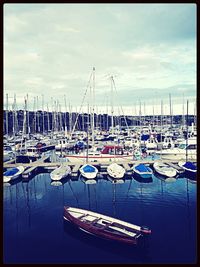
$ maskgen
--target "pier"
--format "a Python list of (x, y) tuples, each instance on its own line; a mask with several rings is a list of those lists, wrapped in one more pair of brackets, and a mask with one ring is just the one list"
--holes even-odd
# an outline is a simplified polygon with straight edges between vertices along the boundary
[[(41, 172), (45, 170), (52, 170), (58, 167), (62, 164), (69, 165), (72, 171), (70, 176), (77, 176), (80, 168), (83, 164), (83, 162), (82, 161), (74, 163), (70, 162), (44, 162), (48, 159), (44, 157), (34, 162), (28, 163), (13, 163), (9, 162), (5, 163), (3, 167), (6, 169), (14, 167), (22, 166), (26, 169), (25, 170), (22, 175), (22, 178), (26, 179), (39, 172)], [(155, 161), (156, 160), (134, 160), (128, 162), (128, 163), (123, 161), (117, 161), (117, 163), (121, 165), (125, 168), (126, 172), (126, 175), (131, 175), (132, 173), (132, 166), (137, 163), (138, 164), (140, 163), (152, 166)], [(103, 162), (99, 161), (91, 162), (89, 161), (88, 163), (93, 165), (99, 169), (100, 173), (105, 174), (107, 174), (106, 169), (110, 164), (110, 162)], [(156, 161), (167, 163), (168, 165), (173, 167), (180, 171), (181, 171), (181, 168), (177, 165), (178, 161), (164, 160), (158, 160)]]

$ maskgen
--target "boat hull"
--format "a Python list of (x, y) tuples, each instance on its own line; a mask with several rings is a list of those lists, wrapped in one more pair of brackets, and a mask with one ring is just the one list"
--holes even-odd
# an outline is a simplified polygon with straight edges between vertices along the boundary
[(166, 165), (167, 166), (163, 166), (163, 164), (160, 165), (159, 163), (155, 162), (153, 165), (154, 169), (158, 174), (162, 176), (171, 178), (176, 176), (177, 175), (177, 171), (173, 168)]
[(142, 165), (144, 164), (139, 164), (139, 165), (136, 165), (133, 167), (133, 171), (135, 175), (141, 177), (143, 179), (148, 179), (152, 178), (153, 172), (149, 167), (144, 166), (145, 170), (144, 171), (138, 170), (139, 166), (140, 165)]
[[(119, 234), (117, 235), (114, 233), (106, 231), (105, 227), (103, 226), (98, 228), (90, 224), (88, 224), (73, 216), (68, 212), (68, 208), (71, 208), (65, 206), (64, 208), (64, 212), (63, 216), (64, 220), (68, 221), (72, 223), (78, 227), (81, 230), (89, 234), (95, 235), (95, 236), (110, 240), (112, 240), (129, 244), (137, 244), (138, 240), (138, 237), (142, 235), (141, 232), (141, 227), (137, 226), (135, 227), (139, 229), (134, 231), (137, 233), (135, 238), (130, 236), (131, 237), (124, 236)], [(103, 219), (106, 220), (107, 218), (112, 219), (111, 217), (102, 215)], [(93, 212), (83, 210), (83, 212), (89, 212), (89, 214), (93, 214)], [(120, 220), (116, 220), (119, 221), (120, 223)], [(80, 210), (82, 209), (77, 209)]]
[(125, 174), (125, 170), (122, 166), (117, 164), (118, 163), (113, 163), (107, 167), (107, 172), (110, 177), (115, 179), (119, 179), (123, 178)]
[(20, 166), (15, 169), (17, 169), (19, 170), (15, 173), (10, 175), (6, 175), (6, 173), (4, 173), (3, 178), (3, 182), (5, 182), (5, 183), (18, 178), (23, 172), (24, 171), (24, 167), (22, 166)]
[(51, 179), (57, 181), (62, 179), (68, 176), (71, 172), (71, 168), (68, 166), (64, 167), (63, 165), (62, 167), (60, 167), (51, 172), (50, 175)]
[[(82, 166), (79, 170), (82, 176), (87, 179), (95, 179), (97, 175), (98, 171), (99, 170), (95, 167), (89, 164), (86, 164)], [(90, 171), (86, 171), (87, 166), (88, 167), (92, 170)]]
[[(88, 159), (90, 162), (94, 162), (107, 163), (120, 161), (121, 163), (122, 161), (126, 162), (130, 160), (133, 160), (133, 156), (129, 155), (125, 156), (119, 156), (107, 155), (103, 154), (105, 155), (95, 156), (89, 156)], [(67, 158), (69, 162), (76, 163), (81, 161), (86, 162), (87, 158), (86, 156), (76, 155), (66, 155), (66, 159)]]

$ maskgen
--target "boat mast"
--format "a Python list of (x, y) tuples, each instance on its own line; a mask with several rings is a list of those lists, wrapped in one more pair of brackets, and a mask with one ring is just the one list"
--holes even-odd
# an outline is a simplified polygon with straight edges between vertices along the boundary
[(12, 110), (13, 108), (13, 133), (14, 141), (15, 143), (15, 138), (16, 126), (15, 128), (16, 124), (16, 96), (14, 93), (14, 99), (13, 106)]
[(170, 115), (171, 123), (171, 127), (172, 129), (173, 122), (172, 109), (172, 103), (171, 98), (171, 94), (169, 94), (170, 110)]
[(88, 135), (89, 129), (89, 104), (88, 102), (88, 106), (87, 119), (87, 148), (86, 161), (87, 165), (88, 163), (88, 154), (89, 150), (88, 152), (89, 146), (89, 139)]
[(163, 145), (162, 138), (162, 134), (163, 120), (163, 102), (161, 99), (161, 119), (160, 117), (161, 123), (161, 160), (162, 158), (162, 149)]
[(64, 95), (65, 111), (64, 115), (64, 119), (65, 123), (64, 121), (65, 136), (66, 136), (67, 130), (66, 115), (67, 110), (66, 99), (66, 95)]
[(155, 116), (154, 111), (154, 99), (153, 101), (153, 129), (154, 127)]
[(111, 132), (113, 137), (114, 133), (114, 126), (113, 113), (114, 113), (113, 106), (113, 76), (111, 76)]
[(49, 134), (50, 128), (49, 115), (49, 111), (48, 104), (47, 102), (47, 130)]
[(95, 69), (93, 66), (93, 81), (92, 86), (93, 84), (92, 89), (92, 122), (91, 126), (92, 134), (92, 148), (94, 148), (94, 130), (95, 126), (94, 117), (94, 110), (95, 102), (94, 104), (95, 100)]
[(34, 133), (36, 133), (36, 99), (34, 96), (33, 110), (34, 114), (33, 121)]
[(6, 94), (6, 135), (8, 139), (8, 94)]
[(40, 127), (39, 114), (38, 109), (39, 111), (39, 106), (38, 105), (39, 105), (38, 101), (39, 103), (38, 99), (38, 95), (37, 97), (37, 112), (36, 110), (37, 114), (37, 123), (38, 125), (37, 132), (40, 132)]
[(183, 97), (182, 110), (182, 129), (184, 129), (185, 123), (185, 116), (184, 103), (184, 94), (183, 92)]
[(24, 112), (23, 125), (22, 137), (21, 142), (20, 152), (21, 154), (23, 139), (24, 141), (24, 137), (26, 134), (26, 117), (27, 105), (27, 101), (26, 96), (24, 100), (25, 102)]
[(43, 137), (44, 135), (44, 95), (42, 93), (42, 108), (43, 122), (43, 128), (42, 126), (43, 130)]
[(69, 134), (70, 138), (71, 140), (72, 128), (72, 106), (69, 101), (69, 130), (70, 136)]
[(27, 99), (26, 97), (27, 104), (26, 102), (27, 107), (26, 105), (27, 115), (27, 133), (29, 139), (30, 131), (29, 120), (29, 116), (28, 103), (28, 93), (27, 95)]
[(187, 127), (186, 140), (186, 161), (187, 163), (188, 155), (188, 148), (187, 150), (188, 142), (188, 122), (189, 124), (188, 119), (188, 106), (189, 104), (187, 99), (187, 122), (186, 120)]

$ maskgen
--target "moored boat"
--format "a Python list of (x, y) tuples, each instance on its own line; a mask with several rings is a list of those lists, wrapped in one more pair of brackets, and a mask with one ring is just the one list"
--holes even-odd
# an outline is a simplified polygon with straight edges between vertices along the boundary
[(51, 179), (54, 180), (60, 180), (68, 176), (71, 172), (71, 168), (67, 165), (61, 164), (62, 165), (52, 171), (50, 174)]
[(84, 178), (90, 179), (94, 179), (97, 176), (98, 170), (95, 166), (88, 164), (84, 164), (79, 170), (81, 174)]
[(185, 171), (186, 175), (190, 176), (195, 177), (197, 172), (197, 168), (195, 164), (189, 161), (185, 162), (183, 161), (179, 161), (178, 164), (181, 168)]
[(133, 154), (128, 152), (129, 151), (124, 150), (122, 146), (114, 145), (105, 145), (99, 152), (99, 150), (92, 153), (91, 154), (89, 150), (88, 156), (85, 150), (81, 153), (77, 154), (66, 154), (65, 157), (67, 157), (69, 161), (75, 163), (75, 162), (86, 161), (87, 159), (91, 162), (92, 161), (105, 162), (107, 163), (113, 161), (125, 161), (132, 160), (133, 158)]
[(155, 163), (154, 161), (153, 167), (157, 173), (166, 177), (175, 177), (177, 173), (177, 170), (174, 168), (165, 163), (156, 161)]
[(63, 216), (64, 220), (68, 221), (76, 225), (80, 229), (85, 232), (102, 238), (118, 241), (130, 244), (137, 244), (138, 238), (146, 234), (150, 234), (151, 230), (148, 227), (135, 225), (131, 223), (125, 222), (124, 221), (91, 211), (72, 207), (64, 206), (64, 212)]
[(25, 168), (22, 166), (17, 166), (19, 167), (15, 167), (8, 170), (3, 173), (3, 182), (8, 182), (17, 178), (22, 174)]
[(133, 167), (133, 172), (137, 175), (144, 179), (147, 178), (147, 179), (152, 177), (153, 173), (152, 169), (144, 164), (140, 163), (141, 164), (135, 164)]
[(107, 168), (107, 172), (112, 178), (119, 179), (124, 177), (125, 173), (125, 169), (120, 165), (116, 163), (114, 163), (110, 164)]
[[(188, 140), (184, 140), (184, 141), (180, 143), (178, 147), (176, 147), (169, 149), (164, 149), (160, 151), (159, 151), (154, 152), (162, 157), (162, 159), (177, 160), (185, 160), (187, 154), (187, 159), (190, 160), (196, 160), (197, 152), (197, 142), (196, 138), (189, 138)], [(186, 151), (187, 149), (187, 152)]]

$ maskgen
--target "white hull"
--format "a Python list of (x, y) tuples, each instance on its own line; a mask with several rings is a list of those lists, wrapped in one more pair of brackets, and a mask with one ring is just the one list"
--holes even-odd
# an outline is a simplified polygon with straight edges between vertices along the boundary
[(3, 178), (3, 182), (8, 182), (17, 178), (23, 173), (24, 169), (24, 167), (22, 166), (18, 166), (20, 167), (16, 167), (20, 170), (18, 172), (13, 175), (7, 176), (4, 175)]
[(116, 163), (113, 163), (107, 167), (107, 172), (112, 178), (119, 179), (124, 177), (125, 173), (125, 169), (121, 166)]
[[(133, 160), (133, 155), (123, 155), (115, 156), (108, 154), (109, 155), (103, 154), (101, 154), (97, 156), (88, 156), (88, 161), (92, 162), (96, 162), (97, 161), (101, 163), (105, 163), (121, 161), (127, 162), (128, 161)], [(83, 161), (81, 162), (86, 162), (87, 156), (85, 155), (66, 155), (66, 158), (70, 161), (68, 162), (76, 163)]]
[(176, 169), (175, 169), (164, 163), (160, 162), (155, 162), (153, 165), (154, 168), (157, 173), (163, 176), (170, 177), (175, 177), (177, 173)]
[(50, 175), (51, 179), (57, 181), (62, 179), (68, 176), (71, 172), (71, 168), (68, 166), (61, 166), (59, 167), (50, 173)]
[(95, 169), (94, 170), (93, 172), (85, 172), (84, 169), (86, 166), (86, 165), (90, 165), (88, 164), (86, 164), (82, 166), (79, 170), (82, 176), (87, 179), (95, 179), (97, 175), (98, 171), (98, 169), (92, 165), (89, 166), (91, 166)]
[[(186, 160), (186, 154), (185, 150), (184, 152), (180, 151), (182, 152), (175, 151), (169, 152), (171, 151), (167, 152), (164, 151), (159, 153), (157, 151), (156, 154), (159, 154), (162, 159), (177, 160), (175, 161), (180, 160)], [(188, 152), (187, 159), (188, 160), (196, 161), (197, 157), (196, 153), (192, 152), (194, 153)]]

